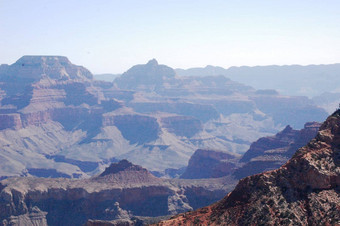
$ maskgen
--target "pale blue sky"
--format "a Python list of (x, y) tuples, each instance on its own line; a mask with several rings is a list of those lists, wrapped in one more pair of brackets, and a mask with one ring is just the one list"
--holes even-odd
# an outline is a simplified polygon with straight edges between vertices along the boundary
[(150, 58), (155, 58), (161, 63), (176, 68), (185, 68), (212, 65), (225, 67), (246, 65), (297, 64), (317, 64), (340, 63), (340, 0), (236, 0), (232, 1), (226, 0), (120, 0), (0, 0), (0, 63), (12, 64), (23, 55), (65, 55), (74, 63), (86, 67), (94, 73), (122, 73), (135, 64), (146, 63)]

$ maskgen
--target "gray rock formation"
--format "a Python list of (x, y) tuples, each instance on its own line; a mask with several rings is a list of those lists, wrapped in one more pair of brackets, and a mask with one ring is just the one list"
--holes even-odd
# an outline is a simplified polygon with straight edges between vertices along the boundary
[(187, 167), (184, 173), (179, 178), (187, 179), (210, 178), (216, 178), (226, 176), (232, 174), (237, 167), (240, 156), (233, 153), (224, 152), (220, 151), (198, 149), (193, 155), (190, 159)]
[(277, 169), (285, 163), (294, 155), (296, 150), (306, 145), (309, 141), (315, 137), (321, 124), (316, 122), (310, 122), (305, 124), (304, 129), (300, 130), (295, 130), (288, 126), (283, 130), (274, 136), (261, 138), (257, 141), (251, 144), (250, 148), (242, 157), (240, 161), (241, 163), (245, 163), (243, 166), (235, 170), (233, 174), (236, 178), (240, 179), (244, 177), (260, 173), (271, 170)]
[(169, 180), (157, 178), (140, 166), (134, 165), (123, 159), (118, 163), (113, 164), (99, 175), (89, 179), (41, 178), (28, 177), (24, 178), (10, 178), (0, 182), (0, 222), (5, 225), (84, 225), (89, 219), (122, 222), (130, 222), (134, 216), (140, 216), (153, 217), (174, 214), (207, 205), (223, 197), (233, 186), (225, 185), (229, 178), (185, 181), (187, 180)]

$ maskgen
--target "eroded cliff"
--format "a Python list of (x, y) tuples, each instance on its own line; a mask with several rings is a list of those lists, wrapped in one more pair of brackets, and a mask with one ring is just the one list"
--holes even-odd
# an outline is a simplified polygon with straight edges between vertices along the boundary
[(268, 225), (338, 225), (340, 222), (340, 195), (339, 197), (340, 178), (340, 110), (336, 110), (322, 125), (316, 137), (310, 141), (307, 145), (299, 149), (289, 161), (279, 169), (247, 177), (241, 180), (233, 191), (220, 201), (212, 205), (193, 212), (181, 214), (167, 221), (160, 222), (158, 225), (255, 225), (263, 224)]
[(191, 210), (213, 202), (223, 197), (232, 188), (227, 185), (227, 178), (218, 179), (189, 181), (177, 180), (168, 180), (157, 178), (140, 166), (135, 165), (125, 160), (113, 164), (98, 176), (89, 179), (41, 178), (28, 177), (24, 178), (12, 178), (1, 181), (0, 186), (0, 222), (4, 225), (38, 225), (43, 224), (54, 225), (84, 225), (89, 219), (104, 220), (129, 220), (134, 216), (144, 216), (151, 217), (169, 215)]

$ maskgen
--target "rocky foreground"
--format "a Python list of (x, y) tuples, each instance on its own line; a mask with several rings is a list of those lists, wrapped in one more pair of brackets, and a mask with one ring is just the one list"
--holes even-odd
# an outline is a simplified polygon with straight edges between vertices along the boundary
[(333, 113), (322, 125), (315, 139), (313, 139), (305, 146), (299, 149), (289, 161), (279, 169), (247, 177), (241, 180), (233, 191), (220, 201), (212, 205), (205, 207), (193, 212), (188, 212), (174, 217), (169, 220), (160, 222), (156, 225), (275, 225), (340, 225), (340, 219), (340, 109)]

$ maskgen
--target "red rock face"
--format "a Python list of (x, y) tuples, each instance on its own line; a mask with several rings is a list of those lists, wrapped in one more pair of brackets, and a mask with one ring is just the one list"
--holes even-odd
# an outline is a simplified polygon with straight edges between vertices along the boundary
[(325, 121), (321, 127), (315, 139), (311, 140), (307, 145), (299, 149), (291, 159), (284, 165), (276, 170), (244, 178), (238, 184), (235, 189), (219, 202), (207, 207), (188, 213), (177, 216), (167, 221), (160, 222), (158, 225), (192, 225), (196, 224), (207, 225), (325, 225), (340, 225), (340, 198), (339, 194), (340, 178), (340, 110), (338, 110)]

